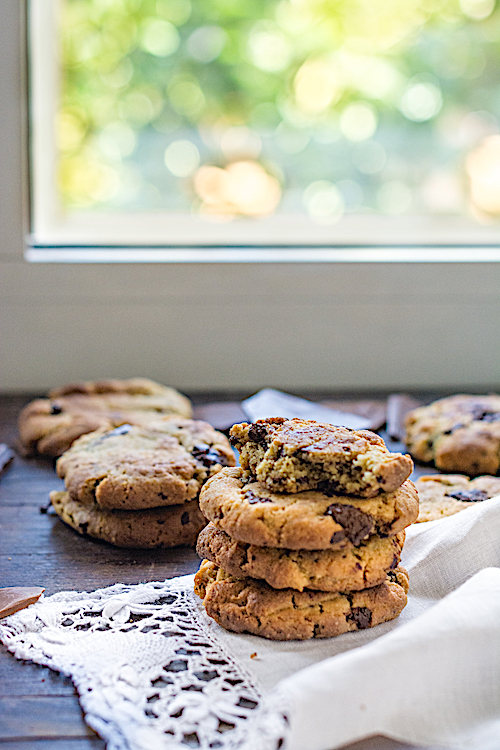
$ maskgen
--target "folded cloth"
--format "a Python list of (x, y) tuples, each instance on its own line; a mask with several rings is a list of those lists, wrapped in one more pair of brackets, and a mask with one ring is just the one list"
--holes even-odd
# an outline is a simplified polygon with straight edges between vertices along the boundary
[(223, 633), (222, 638), (238, 660), (244, 660), (243, 639), (248, 639), (247, 651), (253, 643), (258, 656), (252, 670), (269, 696), (259, 721), (265, 723), (267, 714), (285, 713), (290, 726), (286, 750), (330, 750), (372, 735), (382, 735), (413, 744), (481, 750), (497, 750), (500, 746), (500, 496), (481, 503), (451, 517), (409, 527), (401, 561), (411, 574), (409, 604), (398, 619), (376, 627), (317, 642), (276, 644), (249, 636), (233, 636)]
[(65, 592), (44, 599), (1, 621), (0, 637), (18, 658), (34, 660), (70, 675), (76, 684), (87, 722), (106, 739), (111, 750), (148, 750), (153, 747), (184, 750), (186, 745), (223, 750), (331, 750), (376, 734), (417, 745), (475, 750), (496, 750), (500, 745), (500, 496), (480, 503), (448, 518), (409, 527), (402, 562), (411, 574), (409, 603), (399, 618), (371, 629), (356, 631), (335, 638), (296, 642), (273, 642), (257, 637), (226, 632), (208, 618), (192, 591), (192, 577), (132, 586), (119, 585), (88, 594)]

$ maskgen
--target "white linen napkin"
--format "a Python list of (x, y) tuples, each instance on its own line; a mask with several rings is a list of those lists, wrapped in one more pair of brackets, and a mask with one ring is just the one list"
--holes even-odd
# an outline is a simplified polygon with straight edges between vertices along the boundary
[[(287, 750), (330, 750), (372, 735), (381, 735), (417, 745), (435, 745), (471, 750), (499, 750), (500, 742), (500, 496), (478, 504), (451, 517), (409, 527), (402, 561), (410, 573), (410, 594), (408, 606), (396, 620), (374, 628), (315, 643), (314, 663), (297, 673), (297, 661), (288, 645), (276, 647), (287, 656), (289, 676), (284, 677), (282, 659), (272, 657), (272, 648), (257, 647), (263, 661), (253, 666), (258, 676), (267, 667), (264, 681), (270, 689), (274, 674), (281, 673), (282, 679), (271, 691), (267, 708), (289, 706), (287, 713), (291, 727)], [(303, 644), (295, 644), (300, 655)]]

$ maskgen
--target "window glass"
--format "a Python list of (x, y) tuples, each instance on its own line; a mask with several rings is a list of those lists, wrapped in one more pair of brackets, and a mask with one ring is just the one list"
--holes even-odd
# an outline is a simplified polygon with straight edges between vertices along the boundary
[(500, 158), (498, 64), (500, 14), (492, 0), (404, 0), (171, 0), (64, 0), (61, 16), (63, 75), (62, 100), (58, 115), (59, 185), (65, 207), (199, 212), (224, 216), (260, 216), (282, 211), (305, 212), (318, 222), (335, 222), (344, 212), (494, 214), (500, 213)]

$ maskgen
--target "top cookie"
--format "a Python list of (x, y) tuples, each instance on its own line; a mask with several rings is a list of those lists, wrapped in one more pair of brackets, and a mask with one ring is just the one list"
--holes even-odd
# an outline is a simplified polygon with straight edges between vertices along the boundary
[(71, 498), (87, 505), (97, 504), (101, 509), (135, 510), (181, 504), (196, 498), (204, 482), (224, 466), (234, 466), (235, 459), (227, 438), (205, 422), (170, 416), (153, 422), (146, 427), (123, 425), (111, 431), (101, 430), (82, 436), (58, 460), (56, 466), (58, 475), (65, 480), (65, 484)]
[(494, 475), (500, 473), (500, 396), (495, 394), (481, 396), (461, 394), (437, 400), (427, 406), (420, 407), (408, 413), (406, 417), (406, 444), (410, 452), (417, 460), (428, 463), (433, 461), (437, 468), (447, 472), (458, 472), (473, 476), (484, 474)]
[(125, 423), (136, 424), (146, 424), (164, 415), (179, 415), (187, 418), (191, 417), (192, 409), (190, 401), (176, 390), (143, 378), (135, 378), (128, 380), (112, 380), (78, 383), (51, 390), (47, 398), (31, 401), (20, 413), (18, 427), (21, 447), (27, 455), (38, 454), (56, 457), (62, 454), (81, 435), (100, 429), (111, 429)]
[(360, 497), (373, 497), (380, 493), (394, 491), (410, 476), (413, 466), (410, 456), (389, 452), (381, 437), (370, 431), (356, 431), (348, 428), (301, 419), (270, 418), (259, 420), (253, 424), (244, 423), (235, 425), (230, 429), (230, 443), (238, 449), (245, 480), (258, 481), (274, 492), (295, 493), (307, 490), (316, 490), (329, 494), (347, 494)]

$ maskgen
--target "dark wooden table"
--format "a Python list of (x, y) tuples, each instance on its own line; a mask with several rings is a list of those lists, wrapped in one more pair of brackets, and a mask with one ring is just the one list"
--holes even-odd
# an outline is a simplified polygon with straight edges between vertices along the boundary
[[(77, 534), (47, 510), (49, 491), (63, 487), (63, 482), (56, 477), (52, 461), (16, 456), (0, 477), (0, 587), (17, 586), (43, 586), (48, 595), (63, 590), (90, 591), (119, 582), (132, 584), (169, 578), (195, 572), (200, 564), (194, 550), (187, 548), (167, 550), (124, 550)], [(47, 668), (16, 659), (0, 644), (0, 736), (1, 750), (96, 750), (104, 747), (104, 742), (85, 724), (74, 687), (69, 679)], [(17, 434), (16, 422), (20, 410), (34, 395), (0, 397), (0, 441), (14, 447)], [(402, 748), (408, 746), (375, 739), (370, 744), (358, 743), (351, 748)], [(192, 399), (198, 404), (227, 399), (228, 395), (200, 394)], [(244, 394), (231, 394), (232, 401)]]

